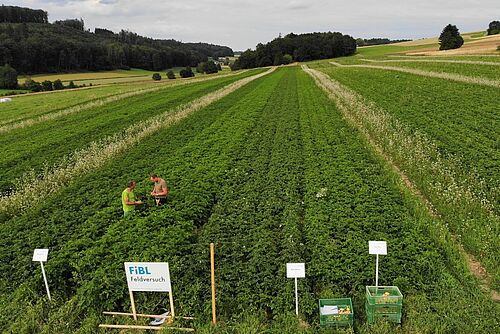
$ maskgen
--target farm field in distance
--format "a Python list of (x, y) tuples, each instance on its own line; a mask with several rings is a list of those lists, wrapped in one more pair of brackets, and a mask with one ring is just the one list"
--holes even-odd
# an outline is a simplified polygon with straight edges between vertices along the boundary
[[(105, 323), (146, 325), (151, 319), (112, 318), (102, 311), (131, 312), (123, 262), (169, 262), (177, 315), (195, 317), (195, 321), (179, 320), (173, 326), (192, 327), (199, 333), (496, 333), (500, 327), (500, 107), (500, 52), (472, 55), (420, 56), (408, 54), (436, 47), (436, 41), (424, 40), (362, 48), (353, 56), (272, 67), (198, 76), (193, 79), (152, 82), (152, 72), (140, 70), (61, 75), (60, 80), (103, 85), (90, 88), (12, 97), (12, 101), (0, 105), (0, 240), (0, 331), (7, 333), (108, 333), (97, 325)], [(380, 257), (379, 285), (398, 286), (404, 296), (401, 324), (381, 320), (369, 324), (365, 310), (366, 286), (374, 285), (375, 257), (367, 253), (369, 240), (387, 240), (388, 254)], [(321, 327), (317, 299), (352, 297), (354, 314), (354, 327)], [(138, 313), (161, 314), (169, 303), (164, 294), (135, 293)], [(136, 195), (147, 203), (124, 219), (120, 195), (129, 180), (137, 180)], [(171, 189), (166, 206), (156, 208), (150, 196), (152, 172), (164, 178)], [(305, 262), (306, 277), (299, 279), (299, 318), (295, 316), (294, 281), (286, 277), (286, 263)], [(214, 243), (218, 326), (211, 326), (210, 243)], [(50, 248), (45, 267), (53, 301), (47, 299), (39, 263), (31, 261), (34, 248)], [(465, 34), (466, 45), (485, 38), (480, 32)], [(56, 78), (51, 75), (32, 79)]]

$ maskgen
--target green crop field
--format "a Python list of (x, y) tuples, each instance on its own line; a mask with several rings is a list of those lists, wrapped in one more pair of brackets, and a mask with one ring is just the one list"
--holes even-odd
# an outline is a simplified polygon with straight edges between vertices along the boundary
[[(310, 62), (294, 66), (249, 70), (218, 76), (201, 76), (191, 80), (128, 82), (98, 87), (16, 97), (0, 106), (0, 240), (0, 331), (7, 333), (106, 333), (97, 326), (104, 323), (145, 325), (152, 319), (104, 316), (103, 311), (132, 311), (123, 262), (169, 262), (176, 315), (193, 316), (194, 320), (176, 320), (172, 326), (193, 327), (197, 333), (496, 333), (500, 325), (500, 218), (500, 129), (498, 68), (488, 56), (444, 57), (449, 63), (431, 62), (437, 57), (417, 57), (425, 62), (406, 62), (390, 54), (423, 48), (430, 44), (417, 46), (386, 45), (360, 49), (356, 56)], [(398, 287), (403, 295), (401, 324), (379, 319), (371, 324), (365, 311), (366, 287), (375, 284), (375, 256), (368, 253), (368, 240), (387, 241), (388, 253), (380, 257), (379, 284)], [(349, 297), (353, 299), (353, 327), (321, 327), (317, 299)], [(169, 304), (165, 293), (134, 293), (138, 313), (161, 314)], [(136, 196), (146, 202), (124, 218), (120, 195), (129, 180), (137, 181)], [(156, 207), (151, 198), (151, 172), (166, 178), (170, 191), (166, 206)], [(294, 281), (286, 276), (286, 263), (305, 263), (306, 277), (298, 279), (299, 315), (295, 315)], [(215, 243), (215, 278), (218, 325), (211, 326), (210, 243)], [(40, 264), (31, 261), (34, 248), (49, 248), (45, 269), (53, 300), (47, 300)], [(373, 65), (422, 71), (416, 73), (358, 66)], [(79, 79), (118, 80), (114, 76)]]

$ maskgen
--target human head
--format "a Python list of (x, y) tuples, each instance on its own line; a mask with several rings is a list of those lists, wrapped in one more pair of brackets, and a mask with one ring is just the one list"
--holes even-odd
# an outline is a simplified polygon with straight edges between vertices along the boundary
[(150, 179), (152, 182), (157, 182), (159, 178), (157, 175), (158, 174), (151, 174)]
[(130, 180), (129, 182), (128, 180), (127, 186), (128, 188), (133, 189), (135, 188), (136, 184), (136, 182), (132, 180)]

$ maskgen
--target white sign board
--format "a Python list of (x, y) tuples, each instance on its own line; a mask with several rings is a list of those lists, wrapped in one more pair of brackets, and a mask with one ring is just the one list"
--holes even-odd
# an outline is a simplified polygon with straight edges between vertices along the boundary
[(34, 252), (32, 261), (41, 262), (45, 262), (47, 261), (48, 253), (49, 249), (35, 249)]
[(387, 255), (387, 242), (385, 241), (369, 241), (369, 254), (378, 255)]
[(305, 263), (287, 263), (287, 278), (305, 278)]
[(171, 286), (168, 263), (164, 262), (126, 262), (125, 264), (124, 262), (128, 287), (130, 291), (139, 291), (162, 292), (171, 292)]

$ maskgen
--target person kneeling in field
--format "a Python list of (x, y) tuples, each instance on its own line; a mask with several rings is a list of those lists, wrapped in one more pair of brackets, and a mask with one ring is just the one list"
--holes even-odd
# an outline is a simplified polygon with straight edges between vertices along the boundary
[(133, 191), (136, 185), (136, 181), (130, 181), (127, 183), (127, 187), (122, 193), (122, 203), (123, 205), (124, 217), (130, 215), (135, 208), (135, 206), (143, 204), (143, 202), (141, 201), (136, 201), (135, 195)]
[(156, 205), (160, 206), (166, 203), (166, 201), (169, 191), (166, 181), (155, 174), (150, 175), (150, 180), (155, 183), (152, 191), (150, 195), (154, 197)]

